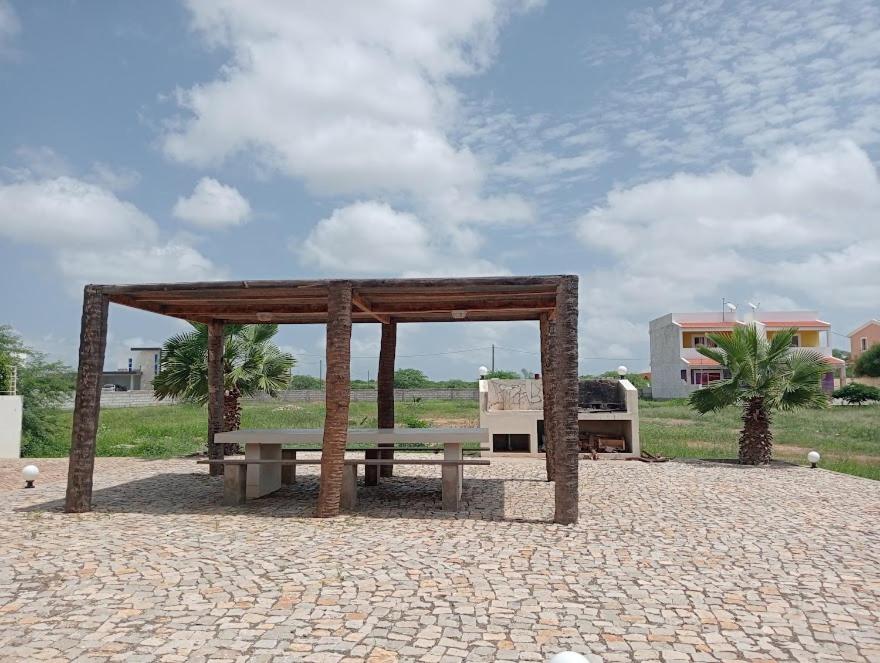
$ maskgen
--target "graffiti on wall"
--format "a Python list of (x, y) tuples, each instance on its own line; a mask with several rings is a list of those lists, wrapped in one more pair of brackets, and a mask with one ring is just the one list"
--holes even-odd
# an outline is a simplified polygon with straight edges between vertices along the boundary
[(518, 410), (543, 410), (543, 393), (541, 380), (528, 379), (508, 380), (491, 379), (487, 381), (487, 411)]

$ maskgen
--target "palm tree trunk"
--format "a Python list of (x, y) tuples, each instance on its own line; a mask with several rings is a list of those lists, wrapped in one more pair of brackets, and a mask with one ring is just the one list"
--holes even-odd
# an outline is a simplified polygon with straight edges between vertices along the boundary
[(739, 460), (741, 464), (757, 465), (770, 463), (772, 456), (772, 434), (770, 428), (771, 419), (763, 398), (757, 396), (747, 401), (744, 407), (742, 418), (743, 426), (739, 441)]
[[(223, 431), (234, 431), (239, 430), (241, 421), (241, 406), (239, 401), (241, 393), (237, 387), (224, 391), (223, 420)], [(236, 455), (242, 453), (240, 446), (237, 444), (224, 444), (224, 455)]]
[(352, 289), (350, 282), (336, 282), (330, 286), (328, 294), (328, 316), (326, 326), (326, 355), (327, 365), (325, 398), (326, 404), (318, 501), (316, 511), (316, 517), (332, 517), (339, 514), (350, 399), (350, 357)]

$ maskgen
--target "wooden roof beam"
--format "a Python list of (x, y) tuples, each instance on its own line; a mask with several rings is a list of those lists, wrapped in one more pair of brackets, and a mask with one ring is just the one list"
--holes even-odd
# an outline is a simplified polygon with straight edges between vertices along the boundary
[(352, 304), (361, 311), (370, 315), (383, 324), (389, 324), (391, 319), (387, 316), (378, 314), (374, 312), (367, 301), (362, 296), (355, 292), (352, 292)]

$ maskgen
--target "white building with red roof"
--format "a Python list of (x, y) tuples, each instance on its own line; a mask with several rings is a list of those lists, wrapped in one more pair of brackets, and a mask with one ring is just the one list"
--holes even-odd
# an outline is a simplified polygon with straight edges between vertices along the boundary
[(836, 376), (844, 383), (846, 378), (844, 361), (832, 356), (830, 323), (820, 319), (817, 311), (754, 311), (739, 319), (736, 311), (696, 313), (669, 313), (650, 322), (651, 382), (653, 398), (663, 399), (687, 397), (691, 392), (725, 376), (725, 370), (714, 361), (700, 354), (697, 348), (703, 345), (713, 346), (707, 334), (730, 332), (735, 326), (756, 323), (761, 331), (770, 339), (781, 330), (794, 327), (798, 330), (791, 346), (814, 349), (824, 355), (830, 369), (823, 379), (823, 389), (830, 393), (834, 389)]

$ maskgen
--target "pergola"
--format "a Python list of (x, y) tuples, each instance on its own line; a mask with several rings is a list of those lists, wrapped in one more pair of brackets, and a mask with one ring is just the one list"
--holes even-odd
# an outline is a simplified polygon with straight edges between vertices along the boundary
[[(223, 444), (214, 444), (214, 433), (221, 432), (224, 389), (222, 358), (224, 325), (237, 323), (326, 324), (326, 408), (317, 517), (338, 515), (350, 398), (350, 343), (352, 322), (382, 325), (378, 380), (378, 428), (394, 428), (394, 372), (397, 324), (402, 323), (539, 320), (540, 326), (541, 367), (544, 387), (545, 443), (548, 479), (555, 482), (555, 523), (575, 523), (578, 516), (578, 429), (577, 424), (578, 338), (578, 277), (570, 275), (546, 276), (408, 279), (246, 281), (128, 285), (87, 285), (84, 290), (77, 382), (65, 510), (72, 513), (90, 511), (109, 302), (208, 325), (208, 455), (213, 459), (223, 458)], [(212, 474), (222, 472), (222, 466), (211, 465)], [(382, 465), (381, 472), (390, 474), (391, 466)], [(392, 455), (392, 450), (382, 450), (383, 458)]]

